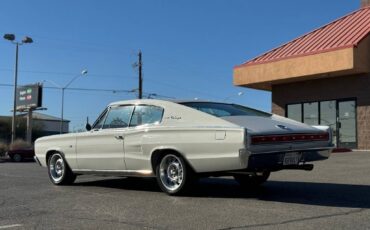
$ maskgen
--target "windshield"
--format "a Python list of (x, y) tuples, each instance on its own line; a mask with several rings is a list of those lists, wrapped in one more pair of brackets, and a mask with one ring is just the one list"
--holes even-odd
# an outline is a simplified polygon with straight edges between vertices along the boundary
[(217, 117), (236, 116), (252, 116), (269, 117), (272, 115), (271, 114), (250, 108), (244, 106), (233, 104), (216, 103), (212, 102), (184, 102), (186, 103), (181, 103), (181, 104), (198, 110), (209, 114)]

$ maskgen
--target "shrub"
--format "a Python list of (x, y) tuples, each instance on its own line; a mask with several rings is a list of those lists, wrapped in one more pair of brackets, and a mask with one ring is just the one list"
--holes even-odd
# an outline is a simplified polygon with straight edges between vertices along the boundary
[(5, 154), (8, 150), (9, 146), (8, 145), (5, 141), (1, 141), (0, 139), (0, 156), (5, 156)]
[(12, 144), (11, 143), (9, 148), (10, 150), (27, 149), (32, 149), (33, 147), (33, 145), (21, 139), (19, 139), (15, 140)]

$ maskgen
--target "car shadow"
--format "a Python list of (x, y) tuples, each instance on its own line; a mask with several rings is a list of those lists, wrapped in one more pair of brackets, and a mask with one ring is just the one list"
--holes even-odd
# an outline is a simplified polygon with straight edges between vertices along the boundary
[(153, 178), (139, 178), (132, 177), (128, 178), (113, 178), (98, 180), (83, 182), (78, 181), (78, 178), (77, 181), (72, 185), (82, 186), (101, 187), (117, 189), (130, 190), (140, 191), (155, 192), (161, 192), (161, 191), (157, 184), (155, 179)]
[[(251, 188), (247, 189), (240, 186), (232, 179), (224, 178), (204, 178), (197, 183), (186, 196), (196, 198), (206, 198), (255, 199), (264, 201), (268, 201), (299, 204), (338, 207), (361, 208), (370, 208), (370, 186), (366, 185), (337, 184), (333, 183), (300, 182), (268, 181), (263, 185), (256, 188)], [(112, 179), (74, 183), (78, 186), (93, 186), (119, 189), (143, 191), (154, 192), (161, 192), (154, 179), (130, 178), (116, 178)]]
[(306, 182), (269, 181), (261, 186), (255, 188), (243, 189), (231, 179), (226, 179), (222, 178), (214, 179), (204, 181), (197, 186), (201, 189), (194, 191), (194, 195), (198, 197), (229, 198), (235, 198), (256, 199), (264, 201), (269, 201), (300, 204), (338, 207), (361, 208), (370, 208), (370, 185), (360, 185), (342, 184), (328, 183)]

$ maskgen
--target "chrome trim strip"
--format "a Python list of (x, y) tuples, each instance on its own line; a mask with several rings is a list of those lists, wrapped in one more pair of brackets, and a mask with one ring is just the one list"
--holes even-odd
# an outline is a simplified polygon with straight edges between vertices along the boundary
[(39, 166), (43, 166), (42, 165), (37, 157), (38, 156), (34, 156), (34, 161), (35, 159), (36, 163), (38, 163)]
[(154, 171), (148, 170), (100, 170), (80, 169), (72, 169), (73, 172), (79, 174), (87, 174), (106, 175), (126, 176), (139, 177), (153, 177), (155, 176), (153, 172)]

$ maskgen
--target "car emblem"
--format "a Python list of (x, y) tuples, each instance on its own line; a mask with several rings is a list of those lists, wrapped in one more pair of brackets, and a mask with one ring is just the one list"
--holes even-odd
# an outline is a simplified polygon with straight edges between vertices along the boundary
[(283, 125), (276, 125), (277, 128), (280, 128), (284, 130), (291, 130), (291, 129)]

